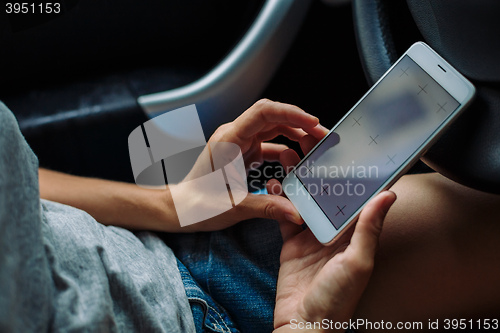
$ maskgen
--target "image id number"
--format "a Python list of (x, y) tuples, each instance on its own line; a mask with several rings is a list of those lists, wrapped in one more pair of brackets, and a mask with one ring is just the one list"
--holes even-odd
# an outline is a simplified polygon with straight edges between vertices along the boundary
[(445, 319), (443, 325), (444, 323), (443, 329), (447, 330), (451, 329), (452, 330), (477, 329), (490, 330), (498, 330), (499, 326), (499, 319), (481, 319), (475, 320), (469, 319), (471, 320), (461, 319)]
[(26, 13), (35, 14), (57, 14), (61, 12), (61, 3), (31, 3), (27, 2), (25, 3), (6, 3), (5, 9), (7, 14), (28, 14)]

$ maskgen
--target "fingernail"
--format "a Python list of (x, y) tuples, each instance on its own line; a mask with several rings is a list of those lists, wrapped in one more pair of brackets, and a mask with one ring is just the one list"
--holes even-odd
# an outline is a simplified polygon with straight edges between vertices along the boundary
[(329, 131), (329, 129), (328, 129), (324, 126), (320, 124), (316, 125), (317, 128), (326, 133), (330, 132)]

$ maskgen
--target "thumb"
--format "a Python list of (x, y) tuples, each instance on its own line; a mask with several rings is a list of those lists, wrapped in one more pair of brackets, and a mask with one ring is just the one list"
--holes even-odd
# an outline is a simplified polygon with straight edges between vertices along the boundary
[(247, 198), (240, 204), (242, 207), (243, 213), (246, 218), (252, 218), (256, 217), (272, 219), (280, 221), (285, 221), (292, 222), (299, 225), (303, 223), (301, 216), (291, 202), (287, 199), (283, 197), (275, 195), (257, 194), (248, 194)]
[(375, 255), (384, 219), (389, 209), (396, 200), (396, 194), (390, 191), (385, 191), (378, 195), (368, 203), (361, 213), (353, 234), (349, 248), (363, 258), (373, 258)]

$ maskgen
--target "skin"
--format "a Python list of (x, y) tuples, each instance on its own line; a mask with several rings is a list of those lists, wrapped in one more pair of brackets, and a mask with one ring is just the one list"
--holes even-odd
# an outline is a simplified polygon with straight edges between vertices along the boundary
[(404, 176), (390, 189), (397, 194), (398, 200), (387, 216), (380, 242), (380, 249), (376, 257), (374, 273), (355, 313), (355, 317), (375, 320), (396, 321), (422, 321), (425, 329), (429, 319), (440, 319), (440, 323), (444, 325), (444, 319), (499, 319), (500, 307), (500, 248), (500, 197), (471, 189), (453, 182), (438, 174)]
[[(179, 224), (170, 193), (171, 187), (162, 191), (140, 188), (135, 185), (72, 176), (40, 169), (40, 193), (43, 198), (67, 204), (85, 210), (100, 222), (132, 229), (142, 229), (175, 232), (186, 232), (220, 230), (252, 217), (264, 217), (279, 220), (284, 242), (281, 258), (275, 313), (275, 329), (280, 332), (292, 330), (291, 319), (304, 323), (329, 319), (341, 322), (358, 318), (374, 321), (424, 321), (424, 329), (428, 319), (494, 317), (500, 310), (500, 252), (498, 240), (500, 233), (500, 197), (475, 191), (452, 182), (437, 174), (406, 176), (399, 180), (390, 191), (382, 193), (370, 202), (363, 211), (352, 235), (348, 234), (331, 247), (324, 247), (316, 241), (309, 230), (304, 230), (298, 225), (303, 222), (292, 204), (282, 196), (280, 183), (273, 179), (268, 184), (269, 196), (248, 195), (238, 206), (214, 218), (183, 228)], [(296, 165), (299, 156), (285, 146), (263, 142), (282, 134), (299, 143), (304, 152), (309, 151), (328, 131), (319, 124), (318, 119), (291, 105), (261, 100), (234, 121), (219, 128), (208, 142), (232, 142), (240, 145), (246, 165), (278, 160), (286, 167)], [(194, 198), (189, 188), (178, 188), (195, 210), (204, 204), (203, 193)], [(381, 249), (376, 256), (377, 243)]]

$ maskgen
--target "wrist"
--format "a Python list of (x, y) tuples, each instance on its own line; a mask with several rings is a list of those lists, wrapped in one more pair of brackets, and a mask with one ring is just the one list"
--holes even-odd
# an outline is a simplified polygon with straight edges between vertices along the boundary
[(158, 190), (147, 190), (152, 192), (149, 196), (151, 199), (151, 205), (152, 219), (154, 222), (154, 230), (165, 232), (182, 232), (175, 208), (170, 189), (176, 185), (169, 185), (166, 189)]

